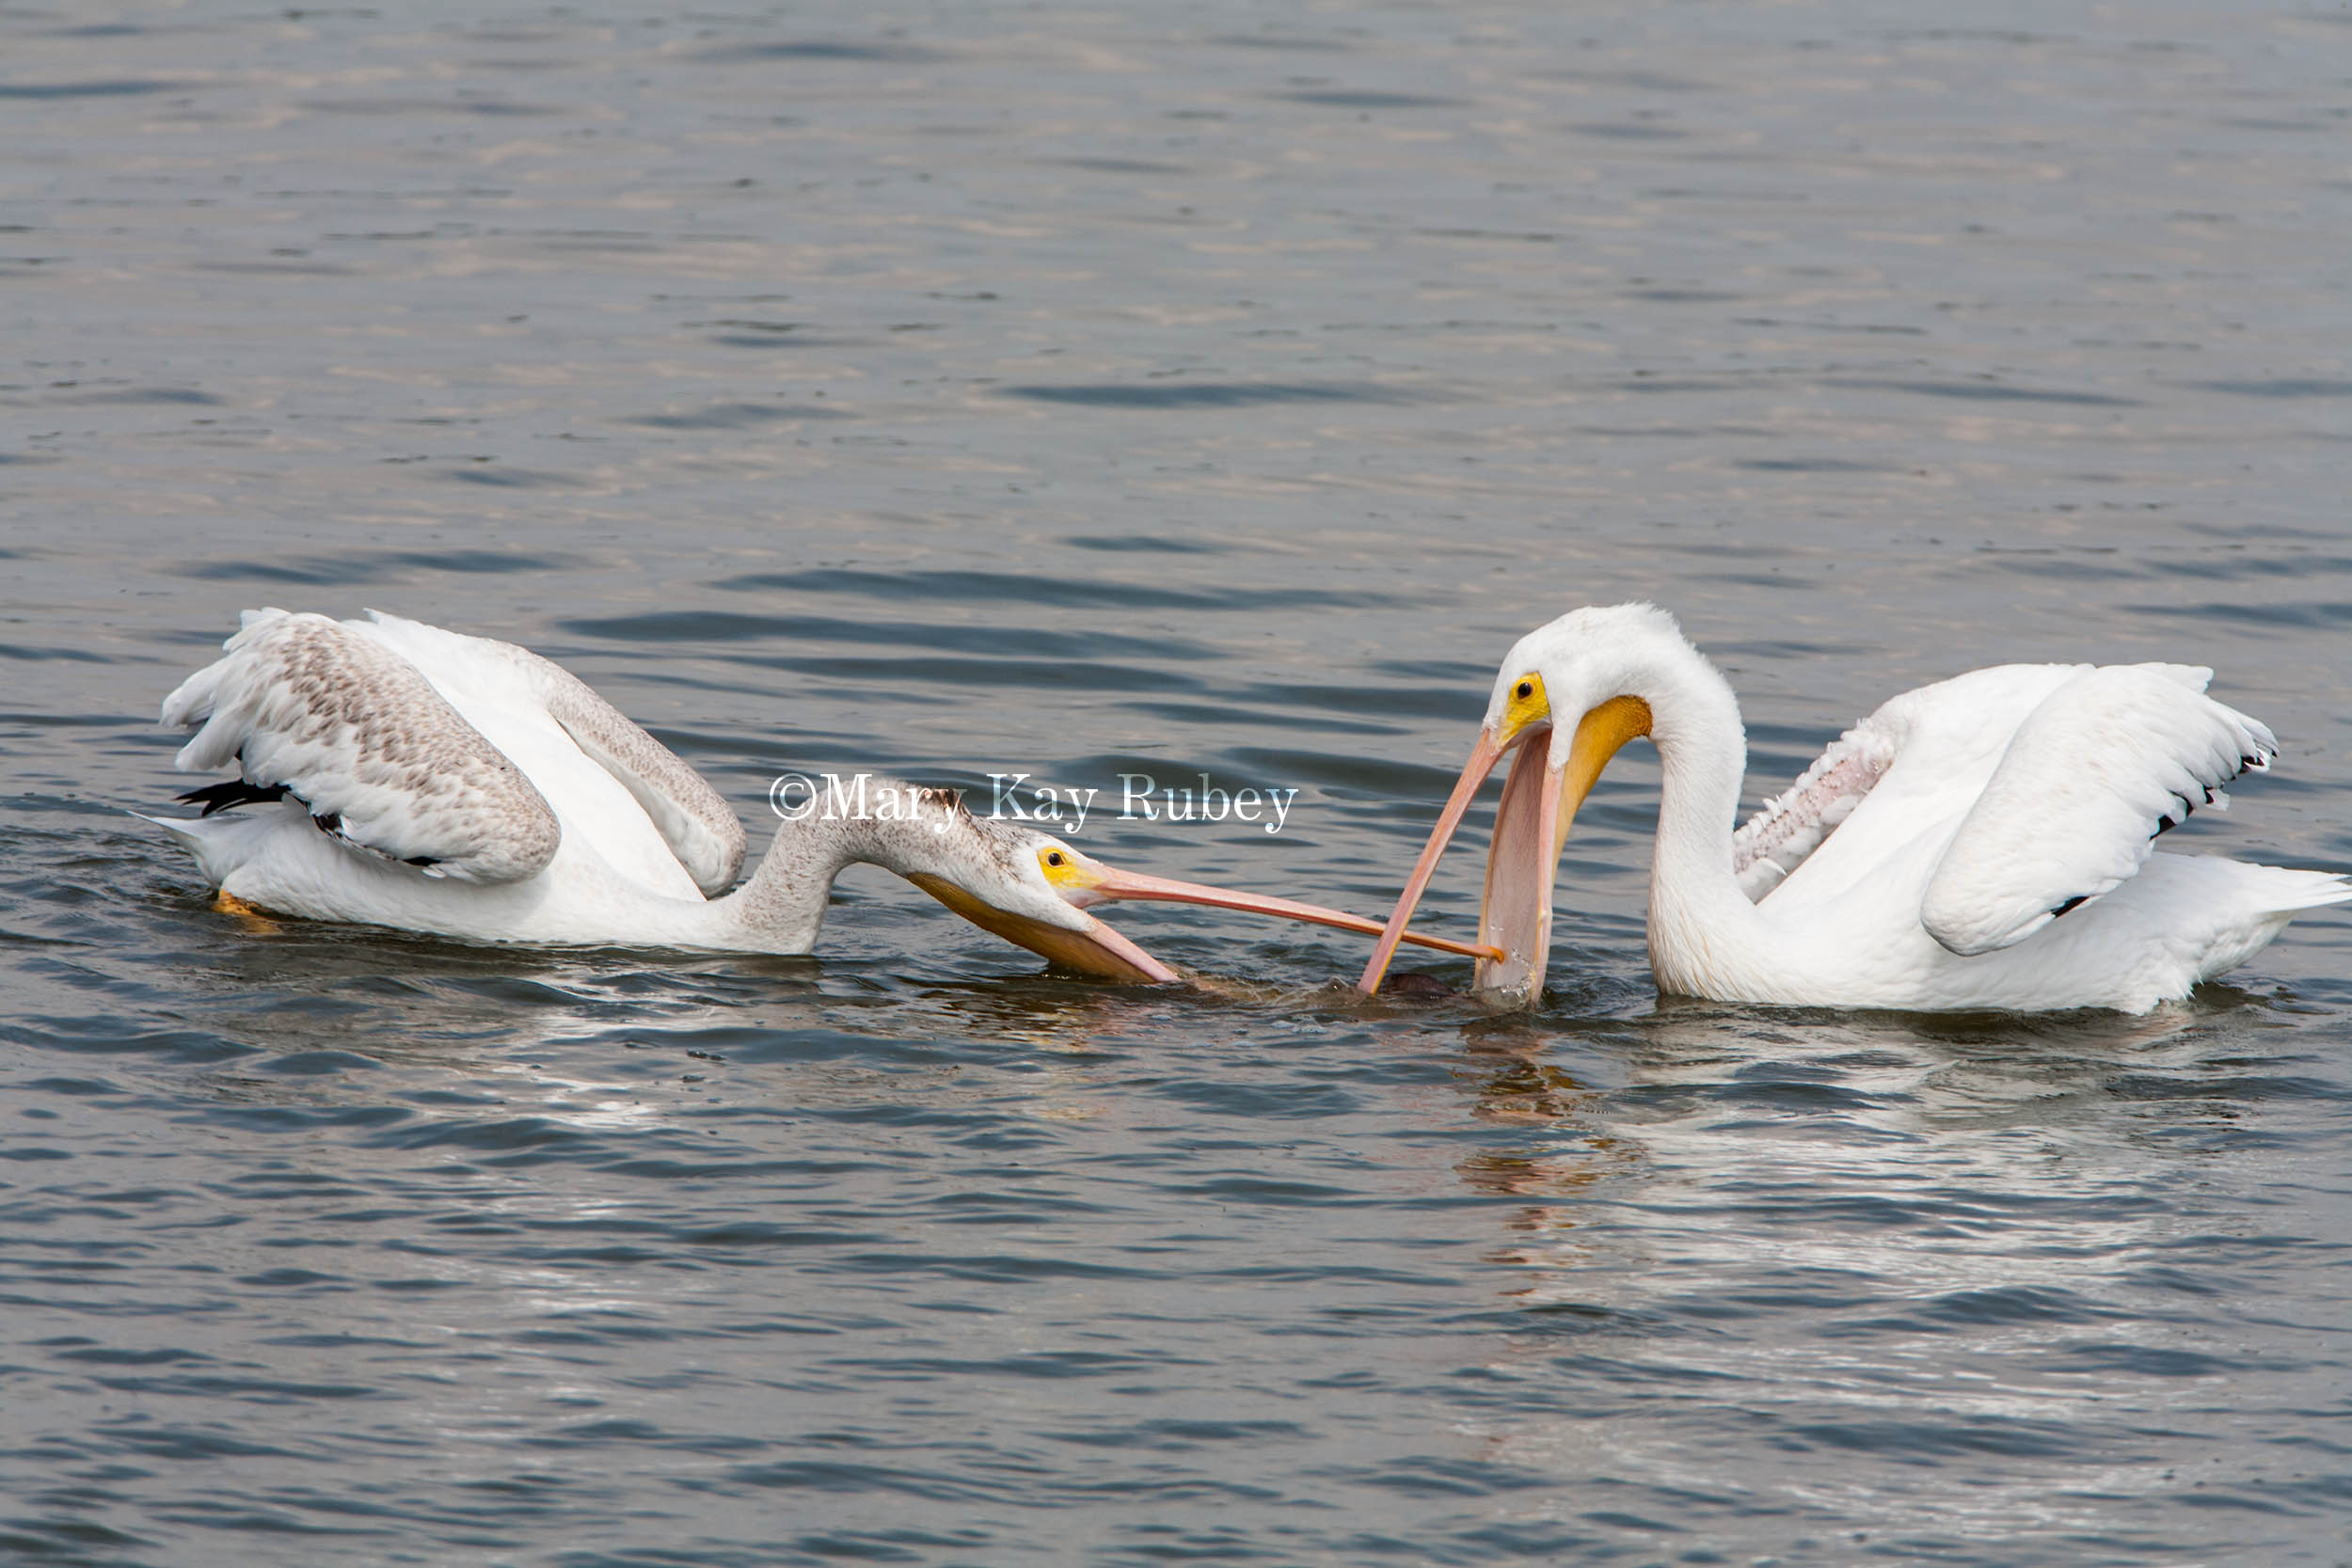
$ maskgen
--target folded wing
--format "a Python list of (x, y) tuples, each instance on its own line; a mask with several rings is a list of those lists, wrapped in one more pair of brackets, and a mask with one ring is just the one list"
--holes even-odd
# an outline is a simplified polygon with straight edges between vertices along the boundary
[(518, 657), (546, 708), (582, 751), (629, 791), (699, 888), (712, 896), (730, 889), (740, 871), (746, 849), (745, 834), (734, 812), (699, 773), (564, 667), (514, 644), (501, 644)]
[(361, 849), (441, 876), (485, 883), (518, 881), (546, 868), (561, 843), (561, 829), (546, 800), (514, 764), (461, 716), (405, 657), (361, 633), (323, 616), (272, 609), (249, 612), (221, 658), (184, 681), (163, 704), (162, 721), (199, 730), (175, 759), (181, 770), (213, 770), (235, 764), (250, 784), (282, 789), (304, 802), (322, 830)]
[[(358, 628), (405, 657), (483, 729), (509, 744), (507, 723), (559, 731), (565, 742), (625, 789), (655, 830), (667, 852), (707, 896), (732, 887), (744, 860), (745, 836), (734, 812), (694, 769), (564, 667), (518, 644), (452, 631), (372, 610)], [(534, 774), (561, 806), (569, 809), (562, 787), (551, 774)], [(613, 849), (609, 838), (597, 847)]]

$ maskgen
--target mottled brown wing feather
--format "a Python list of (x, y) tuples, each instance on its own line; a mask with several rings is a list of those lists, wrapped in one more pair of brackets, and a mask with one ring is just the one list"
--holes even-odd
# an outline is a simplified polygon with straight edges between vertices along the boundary
[(235, 765), (253, 785), (280, 786), (306, 804), (322, 828), (360, 849), (439, 875), (487, 883), (515, 882), (544, 870), (561, 844), (561, 829), (546, 800), (511, 761), (468, 722), (401, 656), (325, 616), (268, 610), (250, 612), (222, 658), (188, 678), (163, 704), (163, 722), (199, 729), (175, 759), (182, 770), (211, 770)]

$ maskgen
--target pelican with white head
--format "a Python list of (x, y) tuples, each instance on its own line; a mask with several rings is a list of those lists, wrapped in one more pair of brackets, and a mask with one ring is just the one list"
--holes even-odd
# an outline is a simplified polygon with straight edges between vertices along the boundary
[(1539, 996), (1549, 953), (1555, 870), (1571, 821), (1608, 761), (1633, 737), (1649, 736), (1661, 760), (1661, 791), (1647, 917), (1651, 968), (1660, 991), (1740, 1002), (1921, 1009), (2106, 1007), (2141, 1012), (2247, 960), (2300, 911), (2352, 900), (2352, 880), (2341, 875), (2153, 851), (2153, 841), (2201, 807), (2226, 808), (2225, 784), (2273, 761), (2278, 744), (2263, 724), (2204, 695), (2211, 670), (2179, 665), (2001, 665), (1899, 693), (1832, 743), (1792, 785), (1734, 831), (1747, 753), (1738, 705), (1728, 684), (1661, 610), (1638, 604), (1576, 610), (1519, 640), (1502, 663), (1474, 749), (1399, 898), (1359, 987), (1375, 991), (1406, 924), (1483, 780), (1506, 753), (1517, 752), (1497, 809), (1478, 941), (1500, 951), (1477, 965), (1479, 990), (1525, 1003)]

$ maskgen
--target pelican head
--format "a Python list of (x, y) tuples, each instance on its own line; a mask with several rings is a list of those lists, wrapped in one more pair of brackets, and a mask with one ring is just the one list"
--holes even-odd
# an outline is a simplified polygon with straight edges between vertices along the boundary
[(1541, 988), (1549, 943), (1556, 866), (1576, 812), (1612, 757), (1631, 738), (1651, 734), (1654, 715), (1647, 696), (1661, 674), (1696, 657), (1671, 615), (1647, 604), (1629, 604), (1574, 610), (1519, 639), (1500, 666), (1477, 741), (1397, 903), (1359, 986), (1366, 993), (1375, 990), (1406, 926), (1443, 851), (1484, 781), (1505, 753), (1517, 752), (1498, 805), (1482, 906), (1479, 942), (1501, 955), (1479, 959), (1475, 989), (1534, 995)]
[[(1019, 824), (972, 816), (950, 790), (921, 791), (925, 808), (867, 856), (901, 875), (970, 922), (1063, 967), (1105, 979), (1135, 983), (1176, 983), (1182, 976), (1089, 911), (1104, 903), (1124, 900), (1184, 902), (1325, 925), (1371, 936), (1384, 929), (1377, 922), (1319, 906), (1118, 869), (1081, 852), (1057, 837)], [(1487, 957), (1492, 950), (1406, 931), (1400, 939), (1466, 956)]]

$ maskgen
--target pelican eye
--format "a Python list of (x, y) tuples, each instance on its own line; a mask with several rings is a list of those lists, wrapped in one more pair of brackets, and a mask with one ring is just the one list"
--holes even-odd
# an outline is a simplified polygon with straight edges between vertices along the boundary
[(1498, 734), (1499, 740), (1507, 745), (1535, 725), (1549, 722), (1551, 717), (1544, 681), (1540, 671), (1530, 671), (1519, 677), (1508, 689), (1508, 697)]
[(1057, 889), (1073, 889), (1089, 885), (1087, 875), (1076, 853), (1061, 845), (1040, 846), (1036, 852), (1036, 861), (1041, 874)]

